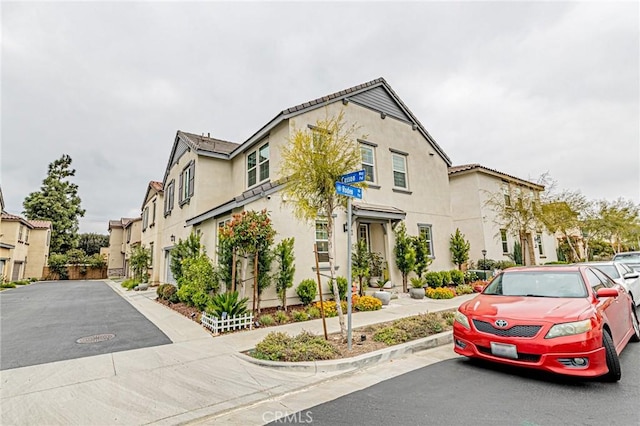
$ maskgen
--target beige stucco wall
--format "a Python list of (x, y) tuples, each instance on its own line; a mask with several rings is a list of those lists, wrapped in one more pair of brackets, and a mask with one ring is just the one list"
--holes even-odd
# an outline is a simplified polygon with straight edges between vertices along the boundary
[(43, 268), (47, 265), (49, 252), (49, 237), (50, 229), (45, 229), (35, 228), (31, 230), (29, 238), (28, 259), (24, 274), (25, 278), (30, 278), (43, 279)]
[(109, 232), (109, 247), (107, 263), (108, 271), (109, 276), (120, 276), (124, 274), (123, 267), (124, 269), (124, 253), (122, 253), (124, 237), (124, 229), (120, 227), (112, 227)]
[[(10, 260), (6, 261), (4, 274), (7, 281), (12, 281), (14, 277), (14, 270), (16, 267), (20, 268), (17, 279), (23, 279), (28, 276), (25, 275), (26, 263), (28, 260), (29, 244), (26, 242), (25, 231), (30, 228), (21, 221), (13, 220), (8, 220), (6, 219), (2, 221), (2, 242), (8, 244), (13, 245), (14, 249), (10, 251)], [(21, 225), (23, 228), (23, 235), (22, 239), (19, 239), (19, 230)], [(32, 238), (30, 234), (28, 238)]]
[(129, 259), (131, 255), (133, 247), (141, 243), (142, 218), (137, 218), (124, 227), (124, 238), (123, 242), (124, 248), (124, 263), (125, 275), (128, 277), (132, 277), (132, 272), (129, 266)]
[[(141, 228), (141, 245), (149, 250), (153, 246), (151, 254), (151, 265), (149, 269), (149, 281), (152, 285), (159, 284), (161, 277), (161, 263), (162, 251), (160, 239), (164, 224), (163, 205), (164, 200), (163, 195), (155, 191), (150, 191), (149, 197), (143, 207), (142, 212), (148, 207), (149, 213), (148, 224), (145, 230)], [(156, 207), (155, 218), (153, 214), (153, 209), (154, 201)]]

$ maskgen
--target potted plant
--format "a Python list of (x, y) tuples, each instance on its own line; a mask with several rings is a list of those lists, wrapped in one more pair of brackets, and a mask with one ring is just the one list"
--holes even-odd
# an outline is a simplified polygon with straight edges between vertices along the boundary
[(412, 277), (410, 280), (411, 284), (410, 293), (410, 297), (414, 299), (423, 299), (425, 296), (425, 291), (424, 287), (426, 286), (426, 280), (422, 277)]
[(378, 290), (374, 292), (373, 296), (381, 301), (383, 305), (387, 305), (390, 303), (391, 297), (391, 293), (389, 292), (384, 291), (384, 287), (386, 283), (385, 279), (384, 278), (380, 278), (375, 282), (375, 286), (379, 289)]

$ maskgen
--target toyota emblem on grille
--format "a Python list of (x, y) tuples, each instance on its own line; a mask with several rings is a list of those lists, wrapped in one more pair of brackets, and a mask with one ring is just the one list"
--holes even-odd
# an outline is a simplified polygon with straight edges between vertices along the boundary
[(503, 328), (507, 327), (508, 323), (506, 320), (504, 320), (500, 319), (500, 320), (495, 321), (495, 325), (498, 327)]

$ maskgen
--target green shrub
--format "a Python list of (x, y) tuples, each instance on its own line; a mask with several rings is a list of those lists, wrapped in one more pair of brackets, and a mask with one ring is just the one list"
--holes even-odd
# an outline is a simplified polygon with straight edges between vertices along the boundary
[(129, 278), (122, 282), (121, 285), (122, 287), (128, 289), (126, 290), (130, 290), (133, 289), (137, 284), (138, 286), (139, 282), (132, 278)]
[(307, 313), (310, 319), (317, 319), (321, 317), (321, 314), (319, 308), (315, 306), (308, 306), (306, 309), (306, 313)]
[(5, 289), (10, 288), (14, 288), (17, 286), (12, 282), (6, 282), (8, 283), (4, 283), (0, 284), (0, 288), (4, 288)]
[(479, 279), (477, 274), (475, 272), (469, 271), (465, 271), (464, 274), (464, 279), (465, 283), (470, 283), (478, 280)]
[(171, 284), (164, 284), (164, 286), (162, 290), (162, 299), (168, 301), (172, 303), (177, 303), (179, 300), (177, 293), (177, 287)]
[(17, 281), (12, 282), (16, 285), (20, 285), (20, 286), (29, 284), (32, 281), (26, 280), (20, 280), (18, 281)]
[(428, 287), (433, 288), (437, 288), (442, 286), (442, 279), (441, 275), (437, 272), (431, 271), (425, 273), (425, 277)]
[(339, 292), (340, 300), (346, 300), (347, 296), (348, 286), (348, 282), (346, 278), (341, 276), (340, 276), (336, 278), (336, 280)]
[(455, 291), (457, 295), (461, 295), (474, 293), (473, 292), (473, 287), (470, 285), (466, 284), (457, 285)]
[(247, 311), (247, 304), (248, 298), (238, 299), (238, 291), (216, 294), (211, 300), (206, 308), (206, 312), (221, 319), (224, 313), (228, 316), (233, 316), (245, 314)]
[(458, 270), (451, 270), (450, 272), (452, 284), (459, 285), (464, 284), (464, 274), (462, 271)]
[(449, 271), (440, 271), (439, 273), (441, 277), (443, 286), (446, 286), (452, 283), (452, 279), (451, 275)]
[(204, 311), (211, 300), (211, 296), (210, 296), (206, 293), (200, 290), (196, 292), (196, 293), (192, 295), (191, 299), (193, 306), (197, 308), (201, 311)]
[(405, 331), (396, 327), (385, 327), (374, 332), (373, 338), (375, 341), (382, 342), (390, 346), (406, 342), (409, 338)]
[(163, 299), (163, 294), (164, 288), (169, 284), (160, 284), (156, 289), (156, 293), (158, 298), (161, 299)]
[(289, 322), (289, 317), (286, 312), (278, 310), (274, 315), (274, 319), (276, 323), (281, 324), (285, 324)]
[(188, 285), (182, 285), (177, 292), (178, 299), (182, 302), (189, 306), (195, 306), (194, 301), (192, 300), (193, 296), (199, 291), (194, 286)]
[(422, 288), (426, 286), (427, 282), (425, 278), (421, 277), (411, 277), (410, 280), (411, 286), (414, 288)]
[(293, 311), (292, 316), (293, 321), (297, 322), (306, 321), (310, 319), (309, 314), (308, 316), (307, 312), (298, 310), (299, 311)]
[(317, 289), (316, 282), (311, 279), (302, 280), (296, 289), (296, 293), (301, 300), (304, 305), (309, 305), (315, 298), (317, 294)]
[(268, 314), (264, 314), (259, 317), (258, 320), (259, 323), (265, 326), (271, 326), (275, 324), (275, 321), (272, 315)]
[(259, 359), (293, 362), (334, 359), (339, 354), (337, 349), (333, 346), (321, 336), (317, 336), (305, 331), (294, 337), (290, 337), (287, 333), (275, 332), (269, 333), (262, 341), (257, 344), (252, 356)]

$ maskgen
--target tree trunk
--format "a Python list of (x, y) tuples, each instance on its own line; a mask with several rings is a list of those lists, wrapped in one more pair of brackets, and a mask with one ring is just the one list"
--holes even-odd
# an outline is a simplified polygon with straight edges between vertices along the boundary
[(530, 265), (536, 265), (535, 254), (535, 249), (533, 243), (533, 235), (529, 233), (527, 237), (526, 235), (525, 238), (527, 242), (527, 250), (529, 251)]
[(336, 308), (339, 320), (341, 335), (345, 341), (347, 338), (347, 333), (343, 311), (342, 310), (338, 287), (335, 275), (334, 254), (335, 253), (332, 240), (333, 238), (333, 217), (329, 214), (327, 218), (328, 245), (330, 273), (330, 278), (335, 302), (336, 300)]
[(567, 237), (567, 242), (571, 250), (573, 258), (572, 260), (575, 262), (580, 260), (580, 256), (578, 254), (571, 241), (571, 240), (570, 236), (565, 233), (566, 239)]
[(403, 292), (407, 292), (408, 291), (407, 278), (407, 274), (402, 274)]

